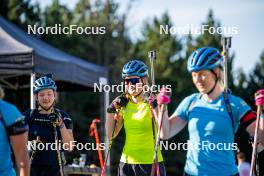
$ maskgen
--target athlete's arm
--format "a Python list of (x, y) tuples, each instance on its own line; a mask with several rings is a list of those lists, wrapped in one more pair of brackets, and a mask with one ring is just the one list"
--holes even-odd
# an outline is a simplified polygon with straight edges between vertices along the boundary
[[(251, 135), (249, 136), (254, 136), (255, 132), (256, 122), (256, 113), (252, 111), (250, 111), (246, 113), (240, 121), (242, 125), (246, 128), (247, 132)], [(260, 122), (258, 135), (259, 139), (258, 137), (258, 142), (261, 142), (263, 146), (264, 144), (264, 118), (260, 118)]]
[(65, 143), (68, 144), (65, 148), (66, 149), (68, 150), (66, 151), (72, 151), (74, 147), (74, 139), (72, 129), (68, 129), (64, 126), (60, 128), (61, 135), (62, 139), (62, 141), (65, 145)]
[(27, 147), (28, 137), (28, 126), (25, 121), (24, 117), (20, 117), (22, 116), (15, 106), (11, 106), (8, 112), (9, 117), (7, 123), (6, 127), (7, 133), (10, 139), (10, 141), (15, 157), (16, 164), (17, 168), (17, 175), (20, 176), (29, 176), (30, 172), (30, 165)]
[[(163, 113), (163, 120), (161, 130), (160, 137), (163, 139), (168, 139), (179, 133), (186, 125), (187, 123), (187, 121), (183, 120), (178, 116), (175, 113), (168, 117), (168, 111), (166, 107), (165, 110)], [(158, 123), (159, 125), (161, 124), (161, 120), (160, 118)]]
[(29, 176), (30, 172), (30, 165), (29, 158), (27, 150), (27, 144), (26, 146), (28, 139), (28, 134), (29, 133), (25, 132), (24, 133), (16, 135), (12, 135), (10, 136), (10, 140), (13, 150), (15, 157), (17, 169), (17, 175), (20, 176)]
[[(126, 106), (129, 101), (127, 97), (123, 94), (114, 99), (107, 109), (108, 114), (107, 115), (105, 126), (108, 139), (110, 140), (112, 137), (115, 138), (118, 134), (122, 128), (123, 124), (123, 113), (121, 112), (122, 107), (126, 107)], [(118, 112), (117, 110), (118, 108)], [(113, 133), (113, 136), (112, 135)]]
[(115, 119), (114, 117), (116, 115), (113, 113), (108, 113), (106, 120), (106, 126), (105, 126), (107, 134), (108, 139), (111, 139), (112, 137), (112, 135), (114, 128), (115, 125), (114, 124), (116, 120), (116, 125), (113, 137), (114, 138), (116, 137), (122, 128), (123, 124), (123, 119), (122, 115), (119, 115), (119, 119)]
[(240, 119), (240, 123), (246, 130), (250, 135), (254, 135), (256, 115), (256, 113), (250, 110), (251, 111), (249, 111)]
[(263, 146), (264, 146), (264, 118), (260, 118), (260, 127), (259, 125), (260, 133), (260, 141)]
[(60, 128), (61, 137), (63, 144), (65, 144), (67, 145), (64, 145), (64, 149), (66, 149), (68, 151), (72, 151), (75, 145), (74, 146), (74, 142), (73, 131), (72, 132), (73, 126), (72, 121), (69, 117), (68, 114), (65, 113), (64, 116), (64, 118), (60, 117), (58, 119), (58, 125)]

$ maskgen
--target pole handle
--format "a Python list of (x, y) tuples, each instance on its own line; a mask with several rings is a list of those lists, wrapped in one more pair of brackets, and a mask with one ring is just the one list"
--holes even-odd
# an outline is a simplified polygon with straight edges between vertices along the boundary
[(157, 56), (156, 58), (156, 50), (151, 50), (153, 51), (149, 51), (148, 54), (149, 59), (151, 59), (156, 60)]
[(230, 47), (231, 49), (231, 41), (232, 37), (222, 37), (221, 39), (221, 43), (223, 47), (223, 49), (222, 53), (224, 65), (223, 64), (224, 68), (224, 91), (227, 92), (228, 90), (228, 67), (227, 69), (228, 65), (228, 51)]
[(232, 37), (231, 36), (229, 37), (222, 37), (221, 39), (221, 43), (223, 47), (223, 48), (227, 49), (231, 48), (231, 43)]

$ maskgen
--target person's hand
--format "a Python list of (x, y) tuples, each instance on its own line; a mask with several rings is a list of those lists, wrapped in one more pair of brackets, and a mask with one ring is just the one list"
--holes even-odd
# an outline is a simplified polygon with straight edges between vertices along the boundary
[(155, 109), (156, 108), (158, 104), (157, 103), (157, 98), (154, 94), (150, 94), (149, 99), (148, 97), (148, 101), (152, 108)]
[(58, 117), (56, 121), (56, 124), (59, 128), (60, 126), (60, 130), (61, 129), (65, 127), (65, 125), (62, 118), (60, 117)]
[(112, 102), (107, 109), (107, 112), (110, 113), (116, 113), (117, 111), (117, 110), (121, 109), (121, 108), (126, 106), (129, 101), (128, 97), (126, 95), (122, 94), (121, 95), (115, 98)]
[(57, 127), (60, 127), (60, 129), (64, 128), (65, 126), (64, 122), (60, 114), (55, 112), (54, 112), (50, 114), (49, 115), (48, 117), (51, 122), (51, 123), (55, 123)]
[(264, 106), (264, 89), (261, 89), (255, 93), (255, 104), (258, 106)]
[(162, 104), (166, 105), (170, 103), (171, 99), (170, 97), (171, 93), (170, 91), (165, 88), (162, 88), (159, 93), (157, 97), (157, 101), (158, 105), (162, 105)]
[(65, 127), (65, 125), (62, 118), (59, 116), (57, 116), (55, 120), (55, 123), (57, 127), (61, 127), (59, 128), (61, 129)]

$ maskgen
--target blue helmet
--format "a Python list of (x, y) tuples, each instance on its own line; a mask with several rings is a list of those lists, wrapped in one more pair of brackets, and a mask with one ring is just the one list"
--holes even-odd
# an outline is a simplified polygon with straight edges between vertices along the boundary
[(143, 77), (148, 76), (148, 69), (146, 65), (142, 61), (138, 60), (132, 60), (130, 61), (124, 65), (122, 72), (122, 77), (123, 79), (128, 76), (134, 76)]
[(34, 94), (35, 93), (39, 92), (40, 90), (47, 89), (51, 89), (55, 91), (56, 91), (57, 87), (54, 80), (53, 81), (50, 75), (46, 75), (42, 77), (41, 77), (36, 80), (35, 79), (33, 90)]
[(223, 59), (218, 49), (210, 47), (202, 47), (204, 48), (200, 48), (193, 52), (191, 56), (189, 57), (187, 67), (188, 71), (190, 72), (202, 70), (208, 70), (213, 69), (219, 66), (222, 66), (223, 62)]

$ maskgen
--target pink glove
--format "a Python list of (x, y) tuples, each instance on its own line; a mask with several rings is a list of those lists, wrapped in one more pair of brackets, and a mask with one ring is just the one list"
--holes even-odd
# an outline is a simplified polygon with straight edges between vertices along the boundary
[(258, 90), (255, 94), (255, 103), (257, 106), (261, 105), (259, 106), (264, 106), (264, 89), (262, 89)]
[(170, 98), (170, 94), (171, 94), (166, 88), (162, 88), (159, 93), (157, 97), (157, 100), (159, 105), (164, 104), (166, 105), (170, 103), (171, 99)]

